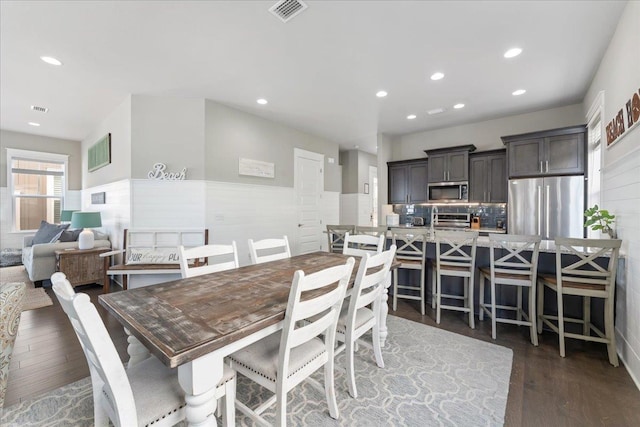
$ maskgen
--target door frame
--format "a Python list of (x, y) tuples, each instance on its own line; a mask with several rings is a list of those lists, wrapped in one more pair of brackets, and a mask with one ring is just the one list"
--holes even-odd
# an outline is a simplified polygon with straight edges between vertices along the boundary
[(294, 204), (296, 208), (296, 226), (294, 226), (296, 231), (295, 242), (295, 253), (299, 254), (300, 241), (299, 234), (299, 228), (297, 224), (300, 218), (300, 212), (298, 202), (298, 193), (300, 184), (298, 181), (298, 176), (299, 158), (305, 158), (317, 161), (320, 163), (320, 184), (318, 197), (320, 201), (318, 204), (320, 220), (320, 225), (318, 228), (317, 238), (320, 245), (322, 245), (323, 238), (322, 235), (323, 215), (322, 210), (322, 196), (324, 192), (324, 154), (317, 153), (294, 147), (294, 169), (293, 173), (294, 177)]

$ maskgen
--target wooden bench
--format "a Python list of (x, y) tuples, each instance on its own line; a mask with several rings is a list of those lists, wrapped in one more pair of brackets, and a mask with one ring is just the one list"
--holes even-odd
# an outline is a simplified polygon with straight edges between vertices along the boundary
[[(188, 248), (208, 244), (208, 229), (125, 229), (123, 238), (122, 249), (115, 250), (99, 254), (105, 261), (105, 268), (104, 293), (109, 293), (109, 276), (122, 275), (122, 285), (124, 290), (128, 289), (130, 275), (181, 274), (177, 246), (182, 245)], [(114, 255), (123, 254), (122, 263), (114, 263)], [(196, 260), (194, 265), (200, 265), (207, 262), (206, 260)]]

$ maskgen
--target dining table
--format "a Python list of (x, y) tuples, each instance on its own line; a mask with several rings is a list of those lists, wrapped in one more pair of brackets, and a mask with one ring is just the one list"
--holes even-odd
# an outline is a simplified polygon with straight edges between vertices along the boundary
[[(99, 296), (99, 303), (123, 325), (128, 336), (129, 365), (135, 364), (152, 354), (167, 366), (178, 370), (178, 380), (185, 393), (187, 425), (192, 426), (216, 425), (214, 414), (216, 406), (214, 394), (217, 385), (222, 377), (224, 358), (230, 354), (280, 330), (283, 324), (294, 271), (301, 270), (308, 274), (345, 263), (349, 257), (345, 255), (325, 252), (314, 252), (280, 260), (233, 269)], [(384, 345), (388, 333), (386, 325), (389, 276), (387, 274), (377, 314), (381, 344)], [(356, 257), (349, 287), (354, 285), (360, 258)]]

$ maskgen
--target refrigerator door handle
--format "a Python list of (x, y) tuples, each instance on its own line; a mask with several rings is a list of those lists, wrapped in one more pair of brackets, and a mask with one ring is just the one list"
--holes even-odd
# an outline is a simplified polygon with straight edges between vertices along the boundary
[(545, 204), (546, 211), (545, 215), (546, 221), (546, 228), (545, 232), (546, 236), (545, 236), (548, 240), (549, 236), (549, 232), (550, 226), (549, 224), (550, 218), (549, 219), (550, 213), (549, 201), (550, 197), (550, 185), (546, 185)]
[(537, 185), (537, 222), (538, 227), (537, 234), (540, 235), (542, 234), (541, 226), (542, 218), (542, 194), (541, 187)]

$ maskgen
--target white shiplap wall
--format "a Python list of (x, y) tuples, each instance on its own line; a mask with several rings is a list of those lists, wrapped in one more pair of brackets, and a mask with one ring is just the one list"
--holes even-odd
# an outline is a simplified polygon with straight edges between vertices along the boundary
[(625, 258), (625, 270), (620, 272), (616, 294), (616, 316), (615, 323), (618, 351), (636, 383), (640, 388), (640, 172), (640, 149), (636, 149), (624, 157), (608, 165), (603, 171), (603, 206), (611, 212), (616, 215), (616, 226), (618, 237), (622, 239), (622, 247), (621, 252)]

